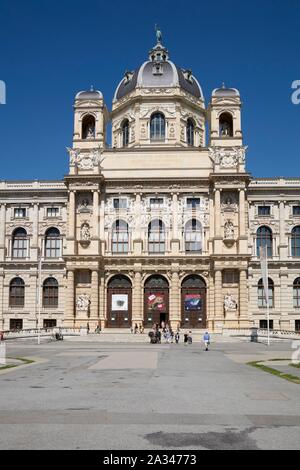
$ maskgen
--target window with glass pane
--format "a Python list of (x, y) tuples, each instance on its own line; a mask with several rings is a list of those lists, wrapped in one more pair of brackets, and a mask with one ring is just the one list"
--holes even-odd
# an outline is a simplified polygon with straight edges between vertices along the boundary
[(57, 207), (50, 207), (52, 208), (47, 208), (47, 217), (49, 218), (58, 217), (59, 215), (59, 208)]
[(122, 209), (126, 209), (127, 207), (127, 199), (125, 198), (114, 198), (113, 203), (114, 209), (118, 209), (116, 210)]
[(61, 239), (59, 230), (55, 228), (51, 228), (47, 230), (45, 238), (45, 257), (48, 258), (56, 258), (60, 257), (61, 253)]
[(148, 249), (149, 253), (164, 253), (165, 249), (165, 231), (163, 222), (157, 219), (150, 222), (148, 230)]
[(295, 308), (299, 308), (300, 306), (300, 278), (296, 278), (293, 284), (293, 305)]
[(192, 119), (188, 119), (187, 122), (187, 129), (186, 127), (187, 135), (187, 144), (190, 146), (194, 146), (194, 123)]
[[(267, 307), (266, 299), (265, 297), (263, 283), (262, 279), (260, 279), (258, 283), (258, 307)], [(273, 281), (269, 278), (268, 279), (268, 291), (269, 307), (273, 309), (274, 303), (274, 285)]]
[(128, 146), (129, 142), (129, 121), (127, 120), (125, 120), (122, 126), (122, 143), (123, 147)]
[(12, 240), (12, 257), (15, 258), (25, 258), (27, 255), (27, 249), (28, 245), (27, 234), (26, 230), (22, 228), (18, 228), (20, 229), (16, 229), (13, 235)]
[(188, 252), (201, 252), (202, 248), (202, 239), (201, 226), (200, 222), (195, 219), (191, 219), (193, 220), (188, 221), (185, 227), (185, 251)]
[(294, 227), (291, 234), (291, 253), (292, 257), (300, 257), (300, 226), (296, 226), (298, 227)]
[(9, 290), (9, 306), (12, 307), (24, 307), (25, 293), (25, 284), (23, 280), (23, 279), (17, 277), (17, 278), (12, 279), (10, 283)]
[(300, 205), (298, 206), (293, 206), (293, 215), (296, 216), (300, 216)]
[(56, 279), (52, 278), (49, 278), (44, 281), (43, 286), (43, 307), (51, 308), (55, 308), (58, 307), (58, 283)]
[(258, 206), (258, 215), (261, 216), (269, 216), (270, 214), (270, 206)]
[(296, 320), (295, 321), (295, 331), (300, 331), (300, 320), (298, 319)]
[(24, 208), (15, 208), (14, 211), (14, 217), (17, 218), (25, 218), (26, 216), (26, 209)]
[(112, 252), (115, 253), (127, 253), (128, 251), (129, 234), (128, 233), (128, 225), (125, 221), (121, 220), (118, 220), (114, 222), (112, 230)]
[(152, 209), (158, 209), (162, 207), (164, 203), (164, 199), (162, 198), (150, 198), (150, 205)]
[(257, 249), (257, 255), (259, 258), (260, 254), (260, 247), (263, 246), (267, 246), (267, 253), (268, 257), (272, 257), (272, 232), (270, 228), (266, 226), (263, 226), (258, 228), (257, 233), (256, 245)]
[[(260, 320), (259, 325), (260, 328), (263, 329), (267, 329), (268, 325), (268, 321), (266, 320)], [(273, 330), (273, 320), (269, 320), (269, 329), (272, 330)]]
[(187, 198), (187, 208), (190, 209), (199, 209), (200, 205), (200, 198)]
[(157, 141), (161, 140), (165, 140), (165, 118), (163, 114), (161, 113), (156, 113), (151, 116), (150, 127), (150, 139), (153, 140)]

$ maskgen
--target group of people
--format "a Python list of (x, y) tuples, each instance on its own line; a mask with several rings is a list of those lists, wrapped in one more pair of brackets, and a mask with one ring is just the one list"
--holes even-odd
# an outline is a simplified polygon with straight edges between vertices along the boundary
[(144, 332), (144, 328), (143, 324), (140, 323), (139, 326), (136, 322), (134, 326), (135, 327), (131, 327), (131, 333), (136, 334), (143, 334)]
[[(158, 324), (154, 324), (152, 329), (149, 333), (150, 343), (161, 343), (162, 337), (166, 343), (173, 343), (175, 339), (175, 342), (177, 345), (180, 341), (180, 331), (179, 327), (174, 335), (174, 333), (169, 325), (162, 322), (160, 329)], [(203, 336), (203, 340), (205, 347), (205, 351), (208, 351), (211, 339), (209, 333), (205, 332)], [(183, 338), (184, 336), (184, 345), (192, 344), (193, 339), (192, 338), (192, 331), (184, 333)]]

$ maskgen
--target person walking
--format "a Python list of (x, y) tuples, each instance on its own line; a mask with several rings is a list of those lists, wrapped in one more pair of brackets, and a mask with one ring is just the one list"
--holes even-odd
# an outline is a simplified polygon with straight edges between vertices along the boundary
[(88, 322), (87, 324), (87, 333), (88, 335), (90, 331), (90, 327)]
[(175, 340), (176, 344), (178, 344), (180, 339), (180, 335), (178, 330), (175, 335)]
[(205, 346), (205, 351), (208, 351), (209, 350), (208, 347), (210, 344), (210, 336), (208, 332), (205, 332), (204, 337), (203, 335), (203, 339)]

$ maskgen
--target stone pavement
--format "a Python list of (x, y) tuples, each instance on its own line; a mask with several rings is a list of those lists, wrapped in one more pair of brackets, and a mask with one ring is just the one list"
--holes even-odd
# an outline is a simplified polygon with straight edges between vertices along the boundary
[(32, 343), (9, 343), (9, 356), (37, 357), (41, 361), (27, 367), (12, 369), (8, 374), (0, 375), (0, 449), (193, 449), (288, 449), (299, 448), (300, 436), (300, 386), (244, 364), (249, 360), (266, 360), (274, 357), (289, 358), (292, 352), (291, 344), (287, 342), (273, 344), (269, 349), (265, 345), (242, 342), (216, 342), (212, 344), (210, 352), (205, 352), (200, 344), (188, 345), (113, 344), (94, 342), (60, 342), (38, 345)]

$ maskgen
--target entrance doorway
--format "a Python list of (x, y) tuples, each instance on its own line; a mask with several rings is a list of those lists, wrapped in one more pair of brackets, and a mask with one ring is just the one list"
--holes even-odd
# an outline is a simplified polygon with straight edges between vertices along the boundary
[(167, 280), (163, 276), (159, 275), (153, 275), (148, 278), (145, 283), (144, 290), (144, 327), (151, 328), (154, 324), (158, 324), (161, 326), (162, 322), (167, 324), (169, 320), (169, 285)]
[(125, 276), (121, 275), (117, 275), (109, 280), (107, 291), (107, 326), (114, 328), (130, 328), (131, 324), (132, 312), (132, 288), (131, 281)]
[(196, 275), (190, 275), (185, 278), (182, 283), (181, 294), (181, 326), (185, 328), (197, 328), (202, 329), (206, 328), (206, 285), (204, 280), (200, 276)]

